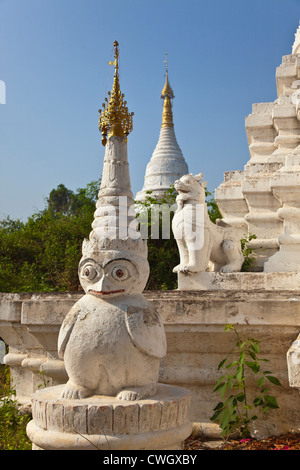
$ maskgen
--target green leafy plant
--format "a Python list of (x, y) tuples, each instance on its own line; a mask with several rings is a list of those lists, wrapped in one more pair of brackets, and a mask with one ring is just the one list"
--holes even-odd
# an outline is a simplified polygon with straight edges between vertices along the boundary
[(252, 264), (255, 259), (252, 255), (253, 251), (248, 245), (248, 243), (252, 240), (257, 238), (258, 237), (254, 234), (247, 234), (249, 235), (244, 235), (242, 239), (241, 240), (241, 246), (243, 257), (244, 255), (244, 260), (241, 271), (245, 272), (250, 271)]
[[(229, 356), (232, 357), (232, 352), (218, 365), (218, 370), (225, 368), (226, 373), (220, 377), (213, 391), (221, 395), (222, 401), (218, 403), (214, 409), (214, 413), (210, 420), (220, 425), (223, 437), (227, 437), (231, 434), (237, 432), (243, 437), (250, 437), (249, 424), (257, 419), (257, 415), (251, 411), (258, 408), (262, 410), (263, 415), (267, 415), (271, 409), (279, 408), (275, 397), (270, 392), (269, 384), (281, 386), (280, 380), (273, 376), (271, 371), (261, 369), (261, 362), (269, 362), (265, 359), (257, 357), (260, 351), (259, 346), (260, 341), (249, 338), (246, 341), (242, 340), (236, 328), (231, 324), (225, 326), (225, 331), (234, 331), (236, 338), (236, 348), (234, 352), (236, 358), (229, 363)], [(246, 370), (257, 377), (256, 382), (258, 393), (250, 405), (248, 394), (248, 388), (246, 384)]]
[(207, 208), (210, 220), (214, 223), (216, 223), (217, 219), (222, 219), (222, 215), (216, 202), (212, 194), (205, 187), (205, 191)]
[(47, 387), (50, 383), (50, 380), (48, 379), (46, 379), (45, 371), (44, 370), (40, 370), (39, 374), (42, 380), (42, 383), (38, 385), (38, 389), (47, 388)]
[(29, 414), (22, 414), (19, 409), (18, 403), (15, 397), (15, 391), (10, 382), (9, 368), (5, 367), (1, 372), (1, 380), (0, 415), (0, 450), (31, 450), (31, 443), (26, 433), (26, 428), (27, 424), (31, 418)]

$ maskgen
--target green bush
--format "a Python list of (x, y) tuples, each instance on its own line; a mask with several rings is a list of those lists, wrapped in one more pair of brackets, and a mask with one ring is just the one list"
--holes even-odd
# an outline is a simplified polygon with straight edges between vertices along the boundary
[(8, 368), (1, 367), (0, 372), (0, 393), (1, 391), (0, 400), (0, 450), (31, 450), (32, 445), (26, 433), (26, 427), (31, 417), (30, 415), (20, 413), (18, 403), (15, 397), (15, 390), (11, 387), (10, 382)]
[[(26, 223), (12, 220), (8, 217), (0, 222), (0, 291), (5, 292), (48, 291), (75, 291), (80, 288), (77, 271), (79, 261), (81, 254), (82, 241), (89, 235), (95, 209), (95, 204), (100, 182), (92, 182), (84, 189), (79, 189), (76, 194), (68, 190), (62, 185), (51, 192), (45, 209), (29, 217)], [(67, 191), (68, 200), (63, 196)]]
[[(84, 188), (80, 188), (75, 193), (61, 184), (50, 192), (45, 209), (29, 217), (26, 223), (8, 217), (0, 222), (0, 292), (28, 292), (73, 291), (81, 290), (78, 275), (78, 263), (81, 257), (81, 250), (83, 239), (88, 237), (90, 233), (99, 189), (100, 181), (93, 181)], [(173, 236), (171, 225), (173, 214), (171, 214), (170, 223), (170, 237), (166, 239), (156, 239), (148, 238), (148, 257), (150, 268), (150, 274), (146, 288), (148, 290), (177, 289), (177, 275), (171, 271), (179, 262), (179, 255), (176, 241)], [(174, 205), (177, 193), (172, 185), (163, 198), (158, 201), (149, 194), (141, 206), (147, 209), (152, 205), (161, 204)], [(207, 205), (211, 220), (215, 221), (220, 215), (217, 205), (209, 192), (207, 192)]]

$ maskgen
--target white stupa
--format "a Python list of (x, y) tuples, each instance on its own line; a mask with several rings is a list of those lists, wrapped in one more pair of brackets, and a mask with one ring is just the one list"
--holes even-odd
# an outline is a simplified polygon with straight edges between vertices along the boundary
[(299, 25), (297, 30), (295, 34), (295, 37), (294, 42), (292, 48), (292, 54), (299, 54), (300, 52), (300, 23), (299, 21)]
[(186, 163), (181, 150), (177, 142), (174, 129), (172, 109), (172, 101), (174, 95), (168, 79), (168, 70), (166, 61), (166, 79), (164, 87), (161, 93), (161, 97), (164, 101), (163, 107), (162, 122), (160, 134), (158, 142), (146, 169), (143, 189), (136, 194), (136, 201), (144, 201), (147, 195), (147, 191), (151, 191), (151, 197), (161, 198), (174, 182), (183, 175), (188, 173), (188, 167)]

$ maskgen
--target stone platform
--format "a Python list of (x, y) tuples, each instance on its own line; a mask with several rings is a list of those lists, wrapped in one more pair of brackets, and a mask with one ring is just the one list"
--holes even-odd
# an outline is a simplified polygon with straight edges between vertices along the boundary
[(32, 396), (32, 413), (33, 419), (28, 424), (27, 433), (33, 444), (33, 450), (182, 450), (183, 442), (192, 432), (192, 424), (189, 417), (190, 411), (190, 393), (183, 388), (159, 383), (155, 396), (148, 399), (133, 401), (123, 401), (107, 396), (94, 396), (84, 399), (77, 400), (63, 399), (61, 397), (64, 385), (55, 386), (38, 391)]
[(279, 290), (279, 291), (286, 290), (299, 290), (300, 282), (300, 272), (282, 272), (278, 273), (266, 272), (239, 272), (231, 273), (211, 272), (207, 271), (188, 274), (180, 273), (178, 275), (178, 289), (184, 291), (190, 291), (194, 290), (199, 291), (213, 291), (217, 290), (222, 291), (253, 291), (262, 290), (266, 291)]

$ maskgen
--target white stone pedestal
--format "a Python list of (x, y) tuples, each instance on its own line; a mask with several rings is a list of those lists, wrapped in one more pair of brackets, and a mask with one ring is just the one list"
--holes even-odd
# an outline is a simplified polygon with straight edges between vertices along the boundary
[(33, 420), (28, 423), (27, 433), (33, 444), (33, 450), (179, 450), (183, 448), (183, 442), (192, 433), (192, 425), (189, 418), (190, 408), (190, 393), (185, 389), (170, 385), (158, 384), (156, 395), (148, 399), (133, 401), (123, 401), (107, 396), (94, 396), (84, 399), (76, 400), (62, 399), (61, 397), (64, 385), (47, 388), (36, 392), (32, 398), (32, 412)]

